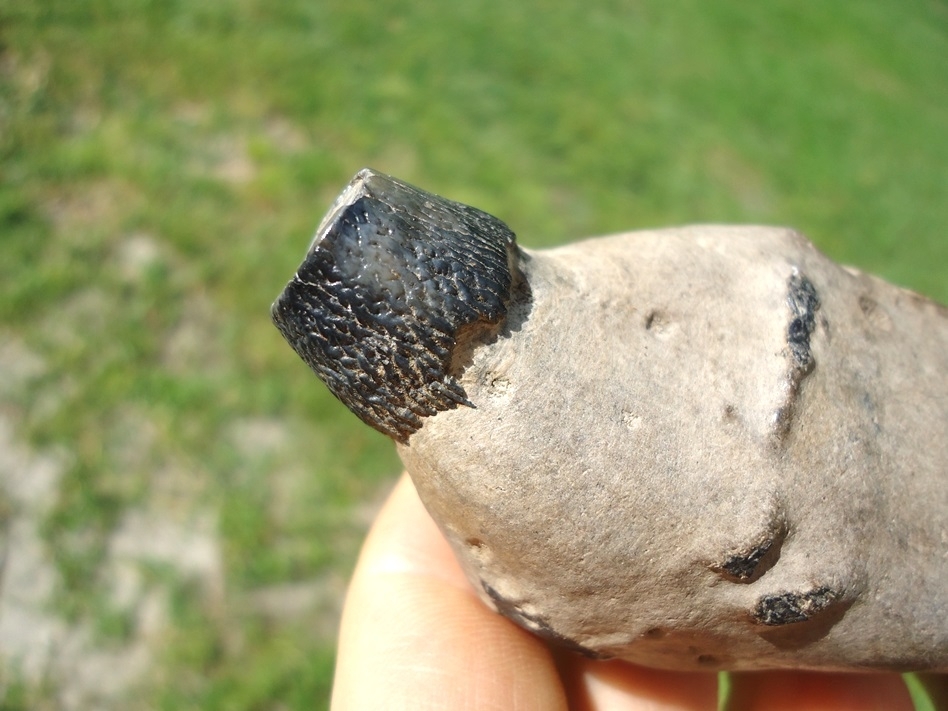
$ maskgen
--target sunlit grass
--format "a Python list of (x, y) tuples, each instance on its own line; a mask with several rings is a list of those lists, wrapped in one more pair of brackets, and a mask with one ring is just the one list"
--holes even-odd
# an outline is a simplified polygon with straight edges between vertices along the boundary
[[(100, 616), (105, 636), (128, 634), (123, 618), (109, 616), (99, 573), (110, 533), (126, 508), (148, 501), (160, 471), (186, 471), (194, 504), (215, 509), (226, 562), (226, 607), (210, 615), (198, 591), (176, 587), (169, 644), (152, 698), (163, 708), (320, 708), (332, 670), (332, 640), (297, 626), (269, 626), (240, 602), (261, 586), (347, 574), (363, 525), (356, 512), (399, 468), (391, 445), (332, 400), (268, 324), (268, 305), (295, 268), (323, 211), (351, 174), (367, 164), (506, 219), (527, 246), (553, 245), (584, 235), (697, 221), (787, 224), (805, 231), (826, 253), (948, 301), (948, 93), (942, 68), (948, 58), (948, 15), (938, 3), (894, 0), (857, 4), (698, 2), (505, 3), (250, 1), (190, 3), (167, 0), (0, 1), (0, 329), (42, 356), (46, 371), (4, 405), (16, 413), (21, 435), (39, 447), (66, 450), (70, 470), (45, 530), (65, 582), (61, 611), (72, 618)], [(258, 455), (241, 447), (239, 431), (248, 422), (276, 423), (287, 438)], [(129, 454), (128, 422), (142, 421), (151, 429), (147, 451)]]

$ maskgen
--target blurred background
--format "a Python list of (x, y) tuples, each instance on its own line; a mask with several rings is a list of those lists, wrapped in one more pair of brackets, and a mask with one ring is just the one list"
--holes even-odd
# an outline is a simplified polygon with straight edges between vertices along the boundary
[(540, 247), (600, 233), (695, 222), (777, 223), (802, 229), (825, 253), (945, 302), (948, 298), (948, 7), (943, 0), (881, 0), (847, 3), (625, 0), (471, 0), (455, 3), (420, 0), (0, 0), (0, 709), (319, 709), (327, 706), (338, 608), (363, 532), (400, 469), (391, 442), (363, 425), (328, 394), (270, 325), (268, 307), (301, 260), (317, 222), (353, 173), (367, 165), (505, 219), (525, 246)]

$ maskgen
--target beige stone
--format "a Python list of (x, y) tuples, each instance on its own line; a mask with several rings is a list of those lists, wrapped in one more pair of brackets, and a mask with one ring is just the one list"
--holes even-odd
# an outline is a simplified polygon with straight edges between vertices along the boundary
[(503, 222), (365, 170), (354, 179), (323, 223), (297, 276), (274, 306), (274, 319), (288, 339), (333, 391), (369, 424), (392, 436), (423, 500), (485, 603), (540, 635), (594, 656), (619, 657), (650, 666), (687, 670), (796, 668), (852, 670), (948, 670), (948, 310), (916, 294), (835, 264), (794, 231), (765, 227), (699, 226), (614, 235), (545, 251), (519, 249)]
[[(509, 334), (476, 349), (460, 380), (474, 408), (460, 407), (430, 417), (398, 452), (484, 602), (542, 635), (567, 641), (593, 653), (673, 669), (808, 667), (824, 669), (948, 669), (948, 310), (915, 294), (834, 264), (794, 232), (777, 228), (702, 226), (618, 235), (536, 253), (521, 261), (533, 298), (513, 311)], [(810, 283), (819, 305), (791, 305), (801, 284)], [(813, 331), (793, 348), (790, 329), (805, 330), (810, 317)]]

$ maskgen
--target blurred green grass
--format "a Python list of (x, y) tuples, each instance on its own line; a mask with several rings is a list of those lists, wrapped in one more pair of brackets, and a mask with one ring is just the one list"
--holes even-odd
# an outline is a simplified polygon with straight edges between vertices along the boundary
[[(264, 0), (0, 0), (0, 336), (18, 339), (44, 359), (46, 371), (0, 403), (33, 445), (67, 450), (70, 467), (44, 531), (64, 580), (60, 611), (71, 619), (96, 618), (110, 635), (130, 634), (111, 613), (99, 574), (110, 534), (124, 511), (151, 496), (156, 471), (185, 468), (193, 484), (187, 496), (216, 510), (225, 553), (226, 606), (211, 613), (200, 593), (176, 581), (166, 655), (143, 707), (187, 709), (325, 708), (332, 667), (332, 639), (246, 612), (239, 601), (264, 586), (348, 574), (364, 523), (358, 512), (399, 469), (391, 444), (359, 423), (316, 382), (269, 325), (268, 306), (297, 265), (321, 215), (354, 171), (367, 165), (491, 212), (508, 222), (527, 246), (545, 246), (592, 234), (692, 222), (781, 223), (801, 229), (831, 256), (948, 302), (948, 5), (934, 0), (880, 0), (870, 3), (600, 1), (596, 3), (481, 0), (466, 3)], [(277, 447), (241, 447), (242, 425), (274, 422), (285, 436)], [(129, 458), (129, 413), (150, 423), (153, 444)]]

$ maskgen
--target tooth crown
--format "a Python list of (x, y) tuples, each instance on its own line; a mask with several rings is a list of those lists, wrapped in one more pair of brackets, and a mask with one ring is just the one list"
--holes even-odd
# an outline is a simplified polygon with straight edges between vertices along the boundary
[(421, 418), (461, 405), (472, 406), (451, 370), (452, 357), (461, 330), (475, 324), (495, 325), (503, 321), (509, 300), (516, 255), (515, 235), (502, 221), (474, 208), (427, 193), (391, 177), (364, 168), (355, 176), (320, 226), (302, 266), (272, 307), (273, 320), (288, 342), (339, 399), (367, 424), (402, 443), (421, 426)]

